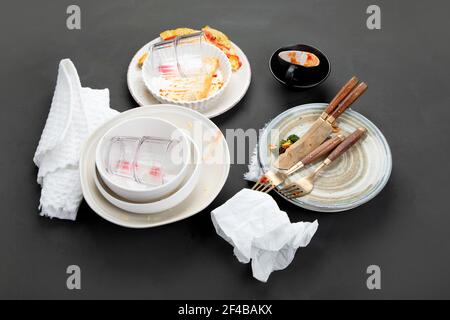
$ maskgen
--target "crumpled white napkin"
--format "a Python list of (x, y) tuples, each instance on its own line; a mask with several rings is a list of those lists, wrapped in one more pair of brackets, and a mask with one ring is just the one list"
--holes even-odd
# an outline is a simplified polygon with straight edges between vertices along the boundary
[(248, 181), (255, 182), (256, 182), (261, 175), (265, 173), (264, 172), (261, 168), (259, 163), (257, 154), (258, 150), (258, 146), (255, 146), (248, 167), (248, 172), (244, 173), (244, 179)]
[(75, 67), (70, 59), (62, 59), (59, 66), (57, 82), (49, 114), (43, 132), (33, 159), (34, 163), (39, 167), (37, 181), (42, 187), (39, 207), (41, 211), (40, 215), (44, 216), (75, 220), (78, 208), (82, 199), (82, 192), (79, 177), (78, 165), (81, 146), (91, 132), (118, 112), (109, 108), (109, 89), (98, 90), (82, 87)]
[(212, 211), (211, 217), (217, 233), (234, 247), (234, 254), (241, 263), (251, 262), (254, 277), (262, 282), (266, 282), (273, 271), (285, 269), (291, 263), (298, 248), (307, 246), (318, 228), (317, 220), (312, 223), (305, 222), (291, 223), (286, 213), (280, 210), (274, 199), (268, 194), (248, 189), (243, 189), (223, 205)]

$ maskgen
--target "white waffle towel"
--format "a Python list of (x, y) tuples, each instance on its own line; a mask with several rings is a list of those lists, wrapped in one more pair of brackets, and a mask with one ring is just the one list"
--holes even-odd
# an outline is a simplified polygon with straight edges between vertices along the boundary
[(49, 114), (33, 160), (39, 168), (37, 179), (42, 188), (39, 208), (42, 216), (52, 217), (63, 219), (75, 220), (82, 197), (78, 166), (81, 146), (91, 132), (118, 112), (109, 108), (109, 89), (96, 90), (89, 88), (82, 88), (75, 66), (69, 58), (60, 61), (56, 86)]

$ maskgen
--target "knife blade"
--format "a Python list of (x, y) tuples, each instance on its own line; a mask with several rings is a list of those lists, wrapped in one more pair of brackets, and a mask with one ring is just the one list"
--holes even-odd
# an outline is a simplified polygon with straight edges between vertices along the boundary
[[(341, 95), (341, 99), (332, 99), (338, 101), (337, 107), (333, 106), (329, 106), (325, 112), (327, 112), (328, 116), (324, 118), (323, 114), (316, 120), (307, 132), (298, 141), (293, 144), (282, 154), (277, 159), (274, 164), (275, 167), (281, 170), (287, 170), (290, 168), (301, 159), (324, 142), (333, 131), (333, 122), (353, 103), (364, 93), (368, 86), (364, 82), (360, 83), (355, 89), (355, 84), (352, 78), (337, 95)], [(342, 97), (342, 92), (346, 92), (348, 94)], [(351, 87), (352, 88), (351, 92), (347, 89)]]
[(296, 163), (321, 144), (329, 136), (333, 129), (331, 124), (319, 117), (313, 124), (306, 134), (301, 137), (298, 141), (293, 144), (282, 154), (277, 159), (274, 164), (275, 167), (281, 170), (288, 170)]

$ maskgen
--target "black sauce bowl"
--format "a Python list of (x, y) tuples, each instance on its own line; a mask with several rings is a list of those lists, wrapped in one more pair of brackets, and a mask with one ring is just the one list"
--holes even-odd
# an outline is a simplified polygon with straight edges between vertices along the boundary
[[(285, 86), (294, 89), (306, 89), (314, 87), (325, 81), (328, 77), (331, 71), (330, 63), (325, 54), (318, 49), (308, 45), (299, 44), (295, 45), (287, 46), (278, 49), (273, 53), (269, 61), (269, 69), (276, 80)], [(320, 62), (318, 66), (310, 68), (300, 67), (296, 68), (294, 77), (286, 77), (290, 63), (287, 62), (283, 63), (280, 59), (278, 55), (281, 52), (290, 50), (303, 51), (309, 52), (314, 54), (319, 58)]]

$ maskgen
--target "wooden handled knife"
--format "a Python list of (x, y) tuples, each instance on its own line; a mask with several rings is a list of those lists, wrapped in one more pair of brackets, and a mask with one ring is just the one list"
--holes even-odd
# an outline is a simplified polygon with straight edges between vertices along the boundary
[(300, 139), (293, 144), (282, 154), (278, 158), (273, 165), (280, 170), (287, 170), (294, 165), (309, 153), (323, 143), (333, 131), (333, 124), (336, 119), (352, 104), (366, 91), (367, 85), (363, 82), (358, 85), (358, 79), (355, 77), (349, 80), (333, 99), (323, 113)]

